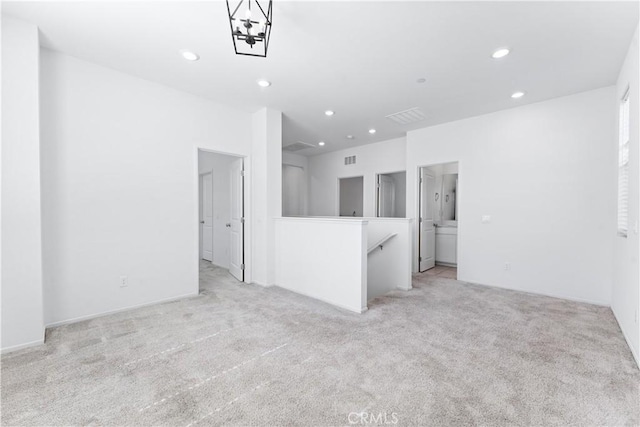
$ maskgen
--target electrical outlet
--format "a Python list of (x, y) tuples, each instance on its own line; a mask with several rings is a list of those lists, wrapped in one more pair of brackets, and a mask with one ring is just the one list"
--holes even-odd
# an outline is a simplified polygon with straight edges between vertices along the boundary
[(126, 276), (120, 276), (120, 281), (119, 281), (121, 289), (123, 287), (128, 287), (128, 277)]
[(511, 266), (509, 262), (506, 262), (504, 265), (504, 269), (505, 271), (509, 271), (511, 270)]
[(483, 215), (481, 221), (483, 224), (487, 224), (491, 222), (491, 216), (489, 215)]

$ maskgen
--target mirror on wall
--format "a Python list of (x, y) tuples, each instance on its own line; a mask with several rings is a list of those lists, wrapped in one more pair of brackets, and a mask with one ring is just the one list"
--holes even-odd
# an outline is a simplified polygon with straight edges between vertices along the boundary
[(442, 221), (457, 221), (457, 206), (456, 202), (457, 198), (458, 174), (443, 174), (442, 177), (441, 204), (441, 209)]

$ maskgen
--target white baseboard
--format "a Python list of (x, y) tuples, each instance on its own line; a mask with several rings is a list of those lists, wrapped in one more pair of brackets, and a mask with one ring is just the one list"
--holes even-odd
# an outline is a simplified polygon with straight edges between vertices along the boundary
[(38, 340), (13, 346), (9, 347), (3, 348), (0, 350), (0, 354), (4, 354), (20, 350), (27, 348), (38, 346), (44, 344), (44, 333), (43, 336), (42, 340)]
[(55, 322), (46, 325), (47, 328), (55, 327), (70, 324), (101, 317), (122, 312), (163, 303), (194, 297), (200, 294), (198, 293), (190, 293), (182, 295), (154, 301), (131, 306), (124, 307), (119, 309), (111, 310), (95, 314), (88, 315)]
[(563, 295), (544, 292), (540, 292), (535, 290), (521, 289), (497, 285), (492, 285), (466, 280), (463, 278), (458, 277), (456, 280), (463, 282), (481, 286), (508, 290), (530, 294), (534, 295), (543, 296), (560, 299), (577, 302), (600, 306), (607, 307), (611, 307), (610, 302), (590, 300)]
[(211, 260), (211, 264), (217, 267), (224, 269), (229, 270), (229, 266), (224, 266), (220, 264), (216, 263), (212, 261)]
[(627, 333), (618, 319), (618, 317), (615, 311), (612, 306), (612, 311), (620, 329), (621, 330), (626, 342), (639, 369), (640, 369), (640, 356), (632, 346)]
[(368, 310), (368, 307), (355, 308), (351, 307), (341, 304), (330, 301), (325, 299), (310, 295), (306, 293), (290, 289), (277, 285), (271, 285), (290, 292), (322, 302), (348, 311), (360, 314)]

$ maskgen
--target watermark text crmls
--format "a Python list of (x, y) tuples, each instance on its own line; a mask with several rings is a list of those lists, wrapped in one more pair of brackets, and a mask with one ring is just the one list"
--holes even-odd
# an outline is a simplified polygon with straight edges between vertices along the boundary
[(354, 425), (393, 425), (397, 424), (399, 420), (397, 412), (352, 412), (348, 414), (348, 420), (349, 424)]

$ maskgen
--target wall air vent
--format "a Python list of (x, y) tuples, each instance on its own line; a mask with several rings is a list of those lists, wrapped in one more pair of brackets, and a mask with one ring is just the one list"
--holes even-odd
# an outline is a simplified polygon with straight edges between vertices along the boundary
[(386, 116), (386, 118), (400, 125), (406, 125), (418, 122), (426, 119), (426, 115), (418, 108), (416, 107), (410, 109), (399, 112), (392, 114)]
[(283, 147), (283, 151), (287, 151), (292, 152), (303, 150), (309, 148), (315, 148), (315, 146), (311, 144), (300, 141), (298, 141), (291, 144), (287, 145)]
[(356, 157), (355, 155), (353, 156), (349, 156), (344, 158), (344, 164), (347, 165), (355, 164), (356, 162)]

